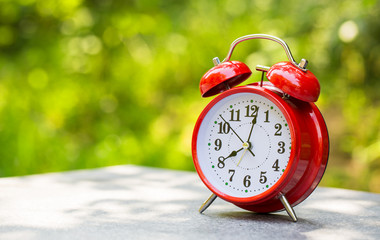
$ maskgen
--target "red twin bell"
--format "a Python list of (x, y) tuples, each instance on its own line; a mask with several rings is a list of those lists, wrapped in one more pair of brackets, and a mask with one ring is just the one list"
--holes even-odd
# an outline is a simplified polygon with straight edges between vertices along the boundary
[(261, 66), (257, 66), (257, 70), (266, 72), (267, 79), (276, 87), (281, 90), (286, 94), (297, 99), (307, 102), (317, 102), (320, 92), (320, 85), (318, 80), (312, 72), (306, 69), (307, 64), (307, 60), (303, 59), (298, 65), (293, 57), (287, 44), (282, 40), (273, 36), (261, 34), (252, 34), (237, 39), (232, 43), (227, 57), (220, 63), (218, 58), (213, 59), (215, 66), (208, 71), (201, 79), (200, 84), (200, 90), (203, 97), (209, 97), (218, 94), (231, 88), (241, 83), (250, 77), (251, 71), (246, 64), (238, 61), (230, 61), (230, 58), (235, 47), (238, 43), (251, 39), (265, 39), (277, 42), (283, 47), (288, 57), (289, 61), (276, 63), (270, 68)]
[[(210, 69), (202, 78), (200, 84), (200, 90), (203, 97), (207, 97), (215, 95), (231, 88), (241, 83), (247, 79), (252, 73), (248, 66), (242, 62), (236, 61), (227, 61), (222, 63), (217, 63), (217, 65)], [(218, 61), (217, 59), (214, 60)]]

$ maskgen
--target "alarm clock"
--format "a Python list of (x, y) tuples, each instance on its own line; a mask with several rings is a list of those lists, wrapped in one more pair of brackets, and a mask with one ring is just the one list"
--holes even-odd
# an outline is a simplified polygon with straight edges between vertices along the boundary
[[(308, 61), (303, 58), (298, 65), (295, 61), (287, 44), (281, 39), (273, 36), (262, 34), (252, 34), (237, 39), (232, 43), (226, 58), (221, 63), (217, 57), (213, 59), (215, 66), (202, 77), (200, 83), (200, 89), (202, 97), (208, 97), (217, 95), (205, 108), (201, 113), (195, 125), (192, 140), (192, 156), (196, 171), (203, 182), (212, 193), (199, 210), (201, 213), (207, 209), (217, 197), (232, 203), (241, 208), (258, 213), (267, 213), (285, 210), (293, 220), (298, 221), (293, 207), (300, 203), (308, 197), (318, 185), (325, 171), (329, 153), (329, 138), (326, 124), (321, 113), (315, 104), (320, 94), (320, 85), (317, 78), (310, 70), (306, 69)], [(279, 43), (284, 49), (289, 61), (277, 63), (270, 67), (257, 65), (256, 70), (262, 72), (261, 81), (242, 86), (236, 86), (251, 76), (252, 72), (246, 64), (238, 61), (230, 61), (232, 53), (238, 43), (253, 39), (261, 39), (273, 41)], [(264, 81), (264, 74), (269, 81)]]

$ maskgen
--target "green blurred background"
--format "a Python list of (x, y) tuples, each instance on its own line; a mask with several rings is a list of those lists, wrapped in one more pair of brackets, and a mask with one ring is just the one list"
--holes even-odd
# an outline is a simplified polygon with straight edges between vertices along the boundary
[[(190, 0), (186, 1), (158, 0), (115, 1), (109, 0), (0, 0), (0, 177), (124, 164), (135, 164), (178, 169), (193, 170), (190, 145), (193, 127), (200, 112), (211, 99), (202, 99), (199, 92), (199, 79), (212, 65), (212, 57), (224, 58), (233, 40), (246, 34), (263, 33), (278, 36), (287, 42), (296, 60), (309, 59), (308, 68), (319, 78), (322, 90), (318, 105), (325, 117), (330, 132), (331, 148), (329, 164), (321, 185), (380, 192), (380, 4), (373, 0), (318, 1), (228, 0), (216, 1)], [(245, 62), (253, 69), (257, 64), (270, 65), (287, 59), (280, 45), (269, 41), (253, 40), (238, 45), (231, 59)], [(255, 72), (248, 82), (260, 81), (260, 73)]]

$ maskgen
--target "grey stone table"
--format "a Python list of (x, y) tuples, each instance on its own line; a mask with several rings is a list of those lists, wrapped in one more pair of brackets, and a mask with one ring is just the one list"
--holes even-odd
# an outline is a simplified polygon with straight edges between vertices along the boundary
[(299, 221), (294, 224), (285, 212), (270, 214), (257, 214), (242, 210), (231, 204), (218, 199), (201, 215), (197, 211), (202, 202), (210, 195), (195, 173), (133, 166), (128, 165), (89, 170), (85, 170), (0, 179), (0, 239), (55, 239), (225, 239), (376, 239), (380, 239), (380, 194), (376, 194), (331, 188), (319, 188), (307, 199), (295, 208)]

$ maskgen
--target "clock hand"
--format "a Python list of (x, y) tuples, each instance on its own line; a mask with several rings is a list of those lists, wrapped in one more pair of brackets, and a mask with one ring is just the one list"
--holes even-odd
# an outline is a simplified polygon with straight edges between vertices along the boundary
[[(236, 156), (239, 151), (240, 151), (245, 147), (242, 147), (242, 148), (236, 151), (232, 151), (225, 159), (223, 156), (220, 156), (218, 159), (218, 167), (222, 168), (223, 166), (224, 168), (224, 161), (229, 158), (232, 157)], [(220, 167), (219, 165), (220, 163)]]
[(238, 152), (239, 152), (244, 149), (243, 147), (241, 148), (240, 149), (236, 151), (232, 151), (225, 159), (236, 156)]
[[(253, 118), (252, 123), (252, 124), (249, 135), (247, 142), (249, 143), (252, 133), (252, 131), (254, 127), (257, 122), (257, 115)], [(255, 155), (251, 150), (249, 147), (248, 149), (253, 156), (255, 156)]]
[(249, 150), (250, 144), (249, 142), (245, 142), (244, 144), (243, 142), (243, 148), (245, 149), (238, 163), (237, 164), (238, 167), (243, 158), (247, 150)]
[(255, 156), (255, 155), (250, 148), (247, 148), (247, 149), (253, 156), (254, 158)]
[[(240, 136), (235, 132), (233, 128), (229, 125), (229, 127), (239, 139), (243, 144), (244, 142)], [(221, 113), (219, 116), (221, 117), (224, 122), (229, 123), (222, 117)]]
[(237, 165), (238, 167), (245, 154), (248, 149), (249, 148), (246, 148), (243, 153)]
[(249, 135), (247, 142), (249, 142), (249, 141), (251, 137), (252, 131), (254, 126), (257, 122), (257, 116), (255, 116), (252, 121), (252, 124)]
[[(229, 125), (229, 127), (233, 132), (239, 139), (243, 144), (245, 143), (239, 135), (235, 132), (233, 128)], [(222, 116), (221, 114), (219, 115), (224, 122), (228, 123)], [(252, 150), (248, 148), (248, 151), (254, 156), (256, 155), (251, 151)]]

